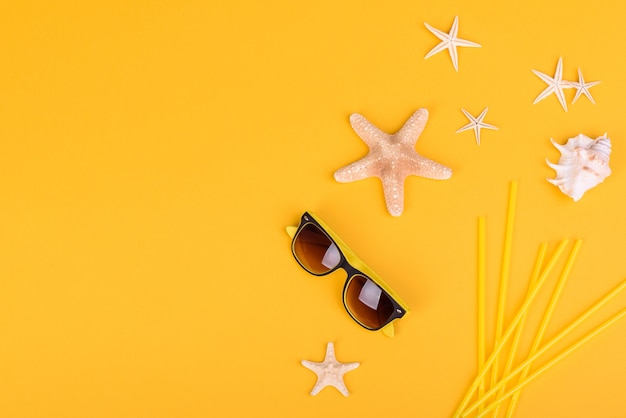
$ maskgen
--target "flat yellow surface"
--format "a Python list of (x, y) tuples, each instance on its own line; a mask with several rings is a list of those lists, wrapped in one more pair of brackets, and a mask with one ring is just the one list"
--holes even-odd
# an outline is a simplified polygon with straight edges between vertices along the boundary
[[(619, 2), (387, 1), (109, 1), (3, 1), (0, 16), (0, 418), (112, 417), (451, 417), (476, 373), (476, 228), (478, 215), (487, 218), (487, 351), (491, 351), (509, 181), (519, 181), (506, 320), (520, 307), (540, 242), (547, 242), (550, 255), (563, 237), (584, 242), (545, 337), (550, 338), (624, 278), (626, 166), (625, 9)], [(621, 320), (530, 384), (522, 397), (515, 417), (626, 418), (626, 320)], [(305, 273), (293, 259), (284, 226), (296, 223), (304, 210), (314, 211), (407, 301), (413, 312), (397, 323), (395, 339), (363, 330), (348, 317), (341, 304), (342, 271), (320, 279)], [(387, 213), (378, 179), (341, 184), (332, 179), (335, 170), (365, 155), (368, 149), (349, 126), (348, 115), (358, 111), (386, 132), (394, 132), (420, 106), (429, 109), (430, 119), (416, 146), (417, 151), (452, 168), (452, 179), (440, 182), (411, 176), (405, 183), (405, 213), (397, 219)], [(562, 143), (581, 132), (594, 138), (606, 133), (613, 140), (612, 176), (575, 203), (545, 179), (555, 175), (544, 160), (559, 160), (550, 138)], [(346, 399), (332, 387), (310, 397), (316, 375), (300, 365), (300, 360), (322, 361), (327, 341), (334, 341), (338, 360), (362, 364), (344, 378), (351, 394)], [(563, 56), (564, 78), (575, 81), (580, 67), (587, 81), (602, 80), (591, 90), (596, 106), (583, 96), (572, 105), (574, 90), (566, 90), (569, 112), (564, 112), (553, 95), (533, 106), (533, 100), (546, 86), (531, 70), (553, 74), (558, 58)], [(423, 22), (447, 32), (455, 16), (459, 16), (459, 37), (480, 43), (482, 48), (459, 48), (459, 73), (455, 72), (446, 51), (425, 60), (424, 55), (439, 42)], [(626, 294), (621, 294), (536, 364), (536, 368), (626, 304)], [(531, 310), (519, 355), (523, 360), (565, 256)], [(471, 131), (454, 133), (467, 123), (461, 107), (476, 115), (489, 105), (486, 121), (500, 130), (484, 130), (478, 147)]]

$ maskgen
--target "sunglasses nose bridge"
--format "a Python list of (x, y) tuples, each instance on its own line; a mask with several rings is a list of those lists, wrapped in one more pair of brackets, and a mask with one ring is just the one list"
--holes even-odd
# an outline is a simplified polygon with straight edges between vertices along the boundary
[(355, 268), (344, 258), (342, 262), (340, 263), (339, 268), (343, 269), (346, 272), (347, 276), (346, 281), (346, 285), (354, 276), (358, 275), (362, 275), (364, 274)]

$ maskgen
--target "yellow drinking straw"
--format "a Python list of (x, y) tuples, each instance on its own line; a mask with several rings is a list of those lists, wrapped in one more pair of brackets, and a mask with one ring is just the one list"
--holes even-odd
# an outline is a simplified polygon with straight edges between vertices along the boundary
[[(548, 306), (545, 311), (538, 330), (535, 336), (529, 355), (533, 355), (539, 347), (542, 341), (549, 322), (550, 321), (556, 305), (571, 271), (571, 269), (580, 249), (582, 242), (579, 238), (575, 242), (557, 285), (554, 291)], [(514, 397), (509, 405), (507, 412), (507, 416), (511, 417), (521, 393), (521, 389)], [(520, 381), (524, 380), (530, 369), (530, 365), (525, 369), (520, 376)], [(498, 398), (503, 395), (505, 386), (502, 386), (498, 395)], [(496, 412), (498, 408), (496, 407)]]
[[(527, 315), (527, 311), (522, 317), (513, 338), (505, 367), (503, 372), (503, 376), (506, 376), (510, 371), (512, 367), (524, 326), (525, 320)], [(540, 246), (535, 263), (531, 274), (531, 278), (528, 285), (527, 295), (530, 293), (535, 285), (540, 273), (541, 266), (543, 262), (547, 248), (547, 243), (542, 243)], [(497, 405), (493, 413), (494, 418), (497, 417), (500, 404)], [(505, 386), (502, 386), (497, 396), (502, 396)], [(482, 412), (482, 404), (479, 408), (479, 412)], [(480, 392), (479, 394), (479, 400), (481, 397)]]
[(518, 392), (533, 380), (542, 374), (554, 365), (598, 334), (626, 315), (626, 309), (624, 309), (615, 315), (581, 339), (555, 357), (549, 362), (520, 382), (514, 387), (493, 403), (487, 406), (483, 412), (478, 415), (479, 418), (485, 415), (497, 405)]
[[(591, 315), (601, 308), (618, 294), (622, 290), (626, 287), (626, 279), (620, 283), (620, 284), (598, 301), (558, 334), (529, 357), (506, 376), (505, 376), (480, 399), (466, 409), (462, 409), (462, 415), (465, 416), (485, 402), (491, 396), (516, 375), (522, 371), (534, 361), (557, 343), (567, 335)], [(622, 310), (618, 316), (621, 316), (625, 310)], [(475, 386), (471, 391), (475, 390)]]
[[(522, 306), (503, 335), (499, 344), (496, 346), (486, 362), (483, 370), (477, 375), (462, 401), (459, 407), (453, 416), (455, 418), (459, 417), (466, 407), (472, 395), (486, 375), (487, 371), (494, 361), (495, 357), (497, 357), (504, 346), (513, 333), (520, 320), (538, 293), (541, 287), (547, 278), (548, 274), (544, 271), (538, 280), (537, 284), (527, 297)], [(569, 240), (565, 239), (559, 245), (553, 256), (548, 263), (546, 270), (551, 269), (556, 262)]]
[[(502, 256), (500, 280), (495, 333), (494, 344), (494, 348), (499, 344), (502, 337), (504, 322), (505, 307), (508, 288), (513, 230), (515, 215), (515, 210), (518, 181), (511, 181), (509, 191), (505, 230)], [(496, 355), (492, 366), (491, 385), (493, 385), (497, 382), (499, 365), (499, 356)]]
[[(484, 366), (486, 354), (485, 349), (485, 292), (486, 270), (486, 220), (484, 216), (478, 217), (478, 240), (477, 263), (477, 277), (478, 285), (477, 294), (478, 298), (477, 303), (477, 337), (478, 373), (482, 372)], [(482, 381), (478, 390), (478, 396), (481, 397), (485, 391), (484, 381)]]

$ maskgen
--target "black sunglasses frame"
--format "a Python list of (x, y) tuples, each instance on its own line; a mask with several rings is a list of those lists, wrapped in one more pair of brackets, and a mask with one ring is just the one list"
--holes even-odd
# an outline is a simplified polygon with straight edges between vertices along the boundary
[[(369, 276), (349, 263), (341, 249), (341, 245), (337, 243), (319, 222), (309, 213), (305, 212), (302, 216), (298, 227), (293, 237), (291, 247), (293, 256), (301, 267), (306, 271), (311, 274), (319, 277), (328, 275), (342, 268), (346, 272), (347, 277), (343, 287), (342, 296), (342, 301), (345, 309), (352, 318), (357, 323), (367, 330), (376, 331), (382, 329), (394, 320), (401, 318), (406, 314), (406, 310), (380, 285)], [(379, 287), (379, 288), (391, 302), (394, 308), (390, 316), (381, 326), (373, 328), (365, 325), (352, 313), (346, 302), (346, 293), (350, 282), (357, 276), (361, 276), (371, 281)], [(340, 256), (340, 261), (337, 266), (323, 273), (316, 273), (309, 270), (299, 259), (295, 251), (294, 245), (300, 232), (309, 224), (311, 224), (318, 228), (338, 249)]]

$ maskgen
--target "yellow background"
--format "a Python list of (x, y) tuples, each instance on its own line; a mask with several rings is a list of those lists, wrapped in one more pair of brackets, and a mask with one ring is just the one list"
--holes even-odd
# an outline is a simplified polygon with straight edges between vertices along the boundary
[[(492, 336), (509, 181), (519, 180), (507, 321), (520, 305), (539, 244), (548, 241), (551, 253), (562, 238), (582, 238), (583, 246), (548, 331), (550, 337), (624, 278), (626, 92), (625, 9), (619, 2), (385, 1), (179, 1), (1, 2), (0, 17), (0, 417), (22, 417), (449, 417), (476, 373), (476, 219), (487, 216), (489, 332)], [(397, 322), (394, 340), (353, 324), (341, 305), (342, 272), (318, 280), (304, 272), (293, 259), (284, 226), (297, 223), (303, 210), (313, 210), (409, 303), (412, 314)], [(621, 321), (531, 384), (522, 396), (517, 417), (626, 417), (626, 321)], [(378, 179), (340, 185), (332, 172), (366, 154), (367, 148), (349, 127), (348, 116), (357, 111), (388, 132), (394, 132), (420, 106), (429, 109), (430, 119), (416, 146), (417, 151), (454, 169), (452, 179), (439, 182), (411, 176), (405, 184), (405, 214), (395, 219), (387, 213)], [(544, 162), (560, 157), (549, 138), (562, 143), (581, 132), (594, 138), (606, 132), (613, 139), (612, 176), (575, 203), (544, 179), (555, 174)], [(576, 80), (579, 66), (588, 81), (603, 81), (591, 90), (597, 105), (582, 97), (572, 106), (573, 90), (566, 90), (570, 112), (563, 112), (554, 95), (533, 106), (532, 101), (546, 86), (531, 70), (553, 74), (559, 56), (564, 58), (564, 79)], [(327, 341), (333, 341), (339, 361), (362, 363), (345, 377), (351, 394), (347, 399), (330, 387), (310, 397), (315, 375), (300, 365), (302, 359), (322, 361)], [(455, 73), (446, 51), (424, 61), (424, 55), (439, 42), (423, 22), (447, 32), (458, 14), (459, 36), (482, 44), (482, 48), (459, 48), (459, 73)], [(471, 132), (454, 133), (467, 122), (461, 107), (476, 115), (489, 106), (485, 120), (501, 130), (484, 130), (478, 147)], [(626, 304), (622, 294), (558, 347), (562, 348)], [(526, 350), (550, 290), (538, 299), (522, 344)]]

